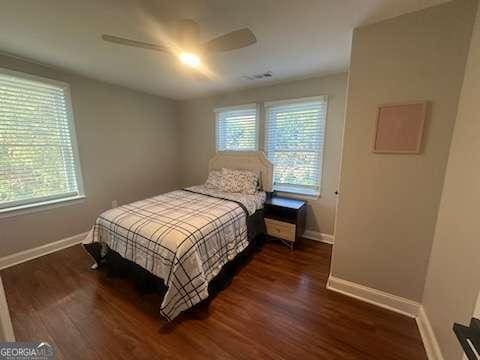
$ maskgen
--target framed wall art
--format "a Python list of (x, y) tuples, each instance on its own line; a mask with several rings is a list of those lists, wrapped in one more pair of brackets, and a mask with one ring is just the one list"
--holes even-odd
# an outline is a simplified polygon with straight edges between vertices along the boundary
[(427, 101), (411, 102), (379, 105), (372, 148), (373, 153), (400, 154), (419, 154), (421, 151), (422, 140), (427, 110)]

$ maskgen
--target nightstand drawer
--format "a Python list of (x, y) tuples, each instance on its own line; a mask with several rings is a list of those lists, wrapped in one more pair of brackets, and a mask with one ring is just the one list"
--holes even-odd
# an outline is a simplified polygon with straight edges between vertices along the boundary
[(266, 229), (268, 235), (289, 241), (295, 241), (296, 225), (289, 223), (276, 220), (273, 219), (265, 218)]

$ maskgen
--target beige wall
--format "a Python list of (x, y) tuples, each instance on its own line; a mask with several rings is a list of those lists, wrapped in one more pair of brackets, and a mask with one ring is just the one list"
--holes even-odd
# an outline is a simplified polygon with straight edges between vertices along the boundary
[[(181, 160), (180, 165), (182, 182), (184, 186), (205, 182), (208, 171), (208, 160), (215, 154), (215, 144), (214, 133), (215, 117), (213, 111), (215, 107), (238, 105), (252, 103), (320, 95), (329, 95), (329, 100), (327, 120), (324, 171), (321, 197), (316, 200), (308, 200), (307, 229), (333, 235), (335, 217), (336, 197), (334, 193), (338, 185), (339, 169), (344, 116), (346, 84), (346, 74), (339, 74), (320, 78), (314, 78), (271, 86), (261, 87), (199, 99), (190, 100), (182, 102), (180, 107), (181, 131)], [(260, 147), (263, 148), (263, 119), (260, 115)]]
[[(475, 10), (476, 0), (459, 0), (356, 29), (353, 36), (341, 175), (340, 193), (332, 265), (333, 276), (361, 284), (416, 301), (421, 300), (451, 138), (464, 71)], [(405, 101), (410, 100), (431, 100), (424, 140), (424, 149), (421, 155), (395, 155), (373, 154), (370, 149), (378, 104)]]
[(474, 310), (477, 296), (480, 290), (480, 229), (479, 225), (480, 185), (480, 107), (479, 103), (480, 85), (480, 10), (479, 10), (470, 49), (470, 53), (459, 105), (459, 109), (454, 132), (440, 207), (423, 299), (423, 304), (443, 353), (445, 359), (461, 359), (461, 348), (451, 329), (454, 322), (468, 324)]
[(64, 81), (70, 84), (80, 155), (87, 198), (82, 202), (23, 215), (0, 218), (0, 257), (16, 252), (38, 246), (86, 231), (92, 226), (98, 214), (111, 207), (112, 200), (118, 200), (120, 204), (140, 199), (172, 189), (178, 184), (177, 164), (178, 146), (177, 141), (176, 102), (66, 73), (8, 57), (0, 56), (0, 67)]

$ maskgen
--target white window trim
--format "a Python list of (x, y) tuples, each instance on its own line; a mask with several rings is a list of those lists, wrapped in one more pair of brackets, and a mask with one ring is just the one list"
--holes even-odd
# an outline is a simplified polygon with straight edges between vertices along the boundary
[(304, 103), (322, 101), (326, 102), (326, 107), (325, 111), (326, 115), (325, 122), (323, 147), (321, 150), (321, 157), (318, 158), (321, 163), (321, 174), (319, 180), (319, 185), (317, 190), (309, 189), (306, 187), (284, 184), (273, 184), (273, 190), (277, 192), (280, 195), (284, 195), (288, 196), (295, 195), (306, 200), (313, 200), (321, 198), (323, 190), (323, 181), (326, 164), (325, 163), (325, 151), (327, 136), (327, 128), (329, 100), (329, 95), (319, 95), (317, 96), (268, 101), (263, 103), (265, 120), (264, 127), (265, 137), (264, 141), (266, 147), (267, 139), (267, 128), (266, 130), (267, 123), (266, 118), (267, 120), (268, 108), (281, 105), (291, 105), (297, 103)]
[(83, 201), (87, 197), (84, 195), (77, 195), (79, 196), (66, 197), (27, 204), (14, 207), (11, 207), (0, 210), (0, 219), (5, 218), (22, 215), (43, 211), (63, 206), (68, 206), (76, 204)]
[(273, 190), (280, 194), (291, 194), (302, 195), (308, 198), (315, 199), (319, 198), (321, 195), (321, 190), (319, 189), (309, 189), (308, 187), (304, 187), (296, 185), (280, 184), (278, 184), (273, 186)]
[(23, 204), (13, 202), (11, 206), (1, 209), (0, 210), (0, 218), (23, 214), (34, 208), (50, 208), (47, 206), (64, 202), (68, 203), (74, 200), (81, 200), (86, 198), (80, 161), (75, 121), (73, 114), (73, 109), (71, 95), (70, 85), (64, 82), (52, 79), (12, 70), (0, 67), (0, 74), (8, 75), (25, 79), (43, 84), (50, 84), (62, 88), (65, 93), (65, 103), (67, 112), (68, 122), (71, 137), (72, 151), (74, 159), (75, 173), (78, 189), (78, 195), (72, 196), (44, 198), (39, 201)]
[(308, 97), (297, 98), (287, 99), (272, 101), (268, 101), (264, 103), (265, 110), (266, 109), (270, 107), (282, 105), (291, 105), (297, 103), (305, 103), (312, 102), (323, 101), (327, 102), (327, 107), (328, 105), (328, 95), (320, 95), (316, 96)]
[[(214, 130), (214, 142), (215, 152), (218, 153), (232, 152), (235, 153), (242, 153), (254, 151), (259, 151), (260, 131), (260, 103), (251, 103), (247, 104), (233, 106), (219, 107), (214, 108), (215, 117)], [(222, 112), (251, 109), (255, 108), (256, 112), (255, 123), (255, 129), (256, 133), (255, 142), (255, 148), (250, 150), (218, 150), (217, 135), (218, 137), (217, 128), (218, 114)]]
[(243, 110), (254, 108), (258, 108), (258, 104), (256, 103), (250, 103), (248, 104), (238, 105), (234, 106), (218, 107), (215, 108), (214, 111), (216, 113), (228, 111)]
[(287, 191), (284, 191), (274, 190), (275, 192), (278, 196), (290, 198), (303, 200), (308, 201), (317, 200), (321, 198), (321, 197), (320, 193), (315, 195), (307, 194), (304, 192), (295, 192), (291, 190)]

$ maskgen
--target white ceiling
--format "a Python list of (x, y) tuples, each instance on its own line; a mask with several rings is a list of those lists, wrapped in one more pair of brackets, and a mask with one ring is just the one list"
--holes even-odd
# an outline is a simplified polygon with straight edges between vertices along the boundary
[[(62, 68), (90, 77), (171, 98), (180, 99), (199, 96), (208, 93), (261, 85), (285, 80), (344, 71), (348, 64), (351, 32), (354, 27), (441, 3), (446, 0), (138, 0), (0, 0), (0, 50)], [(200, 79), (179, 65), (177, 60), (167, 54), (106, 43), (99, 38), (102, 33), (112, 34), (142, 41), (159, 41), (167, 37), (173, 21), (184, 18), (195, 19), (201, 26), (201, 38), (207, 40), (221, 34), (244, 27), (250, 27), (257, 36), (258, 42), (250, 47), (225, 53), (218, 53), (205, 60), (211, 72), (210, 79)], [(246, 80), (241, 76), (264, 72), (270, 69), (274, 75), (273, 79), (252, 81)]]

